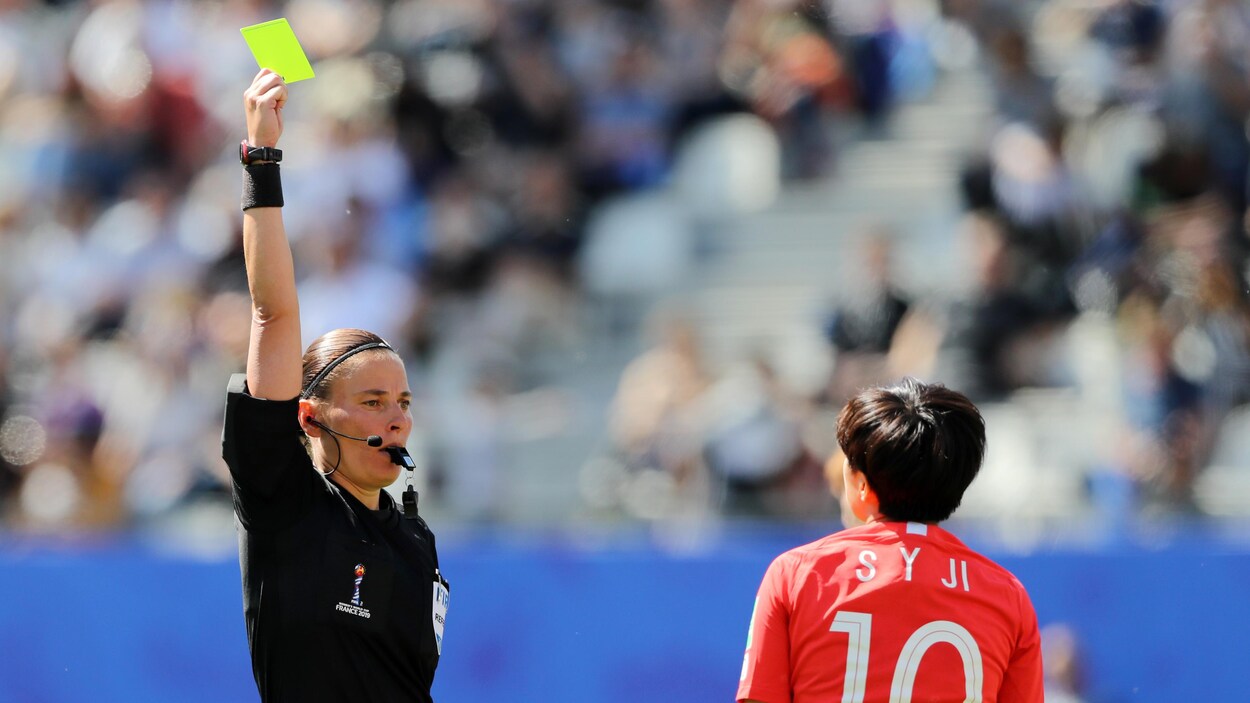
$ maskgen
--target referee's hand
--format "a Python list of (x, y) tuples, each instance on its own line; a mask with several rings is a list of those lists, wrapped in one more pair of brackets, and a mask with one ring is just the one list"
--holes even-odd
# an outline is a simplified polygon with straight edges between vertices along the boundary
[(248, 143), (253, 146), (264, 147), (276, 147), (283, 130), (282, 110), (287, 100), (287, 87), (282, 77), (269, 69), (261, 69), (244, 95), (244, 101), (248, 131)]

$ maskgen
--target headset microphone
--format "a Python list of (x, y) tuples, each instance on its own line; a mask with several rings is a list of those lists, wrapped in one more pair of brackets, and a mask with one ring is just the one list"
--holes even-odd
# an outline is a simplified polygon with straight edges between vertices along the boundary
[[(413, 476), (410, 472), (408, 485), (402, 496), (405, 517), (412, 519), (418, 519), (418, 495), (413, 484)], [(393, 463), (412, 472), (416, 469), (416, 463), (405, 447), (389, 447), (385, 449)], [(348, 435), (334, 430), (312, 418), (308, 418), (308, 422), (334, 435), (348, 439), (365, 442), (370, 447), (380, 448), (383, 442), (381, 437), (377, 435), (370, 435), (365, 438)]]
[(314, 419), (309, 418), (308, 421), (320, 428), (334, 435), (347, 439), (364, 442), (371, 447), (378, 448), (382, 446), (383, 441), (381, 437), (377, 435), (370, 435), (364, 438), (348, 435), (334, 430)]

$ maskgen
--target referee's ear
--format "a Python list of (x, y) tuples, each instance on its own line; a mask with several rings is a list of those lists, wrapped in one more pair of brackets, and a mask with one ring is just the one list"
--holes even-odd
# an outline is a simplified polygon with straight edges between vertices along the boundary
[(317, 409), (315, 401), (311, 399), (300, 399), (298, 409), (298, 418), (300, 426), (304, 433), (310, 437), (320, 437), (322, 433), (322, 429), (312, 422), (316, 419)]

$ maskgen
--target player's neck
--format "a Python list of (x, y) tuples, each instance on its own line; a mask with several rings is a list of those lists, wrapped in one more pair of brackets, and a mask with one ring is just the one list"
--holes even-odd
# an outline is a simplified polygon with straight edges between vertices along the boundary
[(904, 523), (902, 522), (920, 524), (931, 526), (937, 526), (938, 522), (927, 522), (903, 520), (877, 513), (872, 513), (863, 520), (863, 524), (868, 524), (889, 523), (893, 522)]

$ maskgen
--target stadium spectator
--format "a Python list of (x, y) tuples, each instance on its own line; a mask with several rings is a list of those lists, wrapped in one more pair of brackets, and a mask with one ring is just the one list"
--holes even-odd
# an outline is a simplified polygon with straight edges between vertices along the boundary
[(892, 268), (894, 243), (890, 232), (883, 227), (874, 227), (865, 232), (857, 243), (858, 255), (855, 265), (847, 268), (855, 279), (852, 295), (838, 305), (828, 318), (824, 332), (835, 354), (833, 374), (827, 394), (829, 403), (836, 405), (844, 402), (859, 389), (883, 382), (889, 374), (887, 368), (887, 356), (898, 328), (911, 306), (908, 296), (897, 286)]
[(766, 1), (762, 0), (737, 0), (726, 26), (727, 36), (720, 69), (730, 86), (749, 101), (755, 111), (774, 125), (783, 144), (783, 175), (804, 180), (819, 175), (827, 169), (832, 155), (831, 135), (827, 118), (840, 105), (849, 102), (852, 89), (845, 59), (833, 44), (830, 29), (818, 4), (801, 0)]
[(893, 368), (916, 372), (920, 370), (978, 400), (1002, 399), (1011, 391), (1025, 384), (1028, 374), (1037, 372), (1038, 365), (1022, 362), (1024, 358), (1037, 359), (1035, 334), (1041, 321), (1037, 305), (1017, 288), (1020, 275), (1000, 222), (981, 214), (965, 218), (965, 233), (972, 261), (971, 286), (954, 299), (915, 311), (903, 322), (894, 339), (891, 364)]
[(1058, 622), (1049, 624), (1041, 629), (1041, 633), (1045, 679), (1045, 699), (1050, 703), (1085, 703), (1086, 671), (1078, 635), (1069, 623)]
[(714, 379), (704, 360), (696, 324), (679, 313), (666, 311), (655, 315), (651, 324), (656, 344), (631, 362), (623, 372), (611, 409), (611, 427), (615, 448), (629, 472), (649, 476), (652, 472), (672, 486), (672, 494), (680, 497), (677, 503), (706, 499), (707, 469), (702, 456), (704, 432), (707, 421), (704, 397)]
[(761, 350), (728, 369), (710, 387), (701, 402), (707, 415), (703, 454), (705, 462), (713, 476), (723, 483), (722, 511), (730, 515), (782, 516), (794, 508), (791, 492), (809, 490), (803, 479), (814, 475), (812, 464), (801, 441), (800, 431), (807, 404), (785, 387), (768, 357)]

